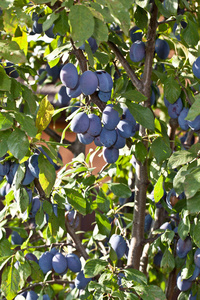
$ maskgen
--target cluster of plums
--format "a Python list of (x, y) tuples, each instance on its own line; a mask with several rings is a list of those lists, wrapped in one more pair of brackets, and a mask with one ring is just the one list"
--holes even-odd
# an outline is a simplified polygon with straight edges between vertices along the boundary
[(71, 98), (75, 98), (81, 95), (82, 92), (85, 96), (93, 94), (96, 91), (98, 91), (98, 97), (99, 97), (101, 101), (106, 102), (110, 99), (112, 87), (113, 87), (113, 81), (110, 75), (110, 74), (103, 70), (98, 70), (94, 72), (93, 72), (89, 70), (85, 71), (80, 77), (78, 74), (78, 72), (75, 66), (71, 63), (67, 63), (67, 64), (63, 66), (60, 73), (60, 77), (61, 81), (64, 85), (66, 87), (66, 91), (67, 95)]
[[(133, 44), (131, 45), (129, 54), (130, 58), (133, 62), (138, 62), (142, 61), (145, 57), (145, 44), (142, 40), (142, 33), (140, 29), (136, 26), (134, 26), (130, 31), (130, 37)], [(167, 58), (169, 54), (170, 50), (170, 49), (169, 45), (167, 41), (159, 38), (157, 38), (155, 42), (155, 51), (158, 57), (159, 58), (163, 60)]]
[(123, 107), (123, 114), (121, 120), (118, 112), (114, 109), (112, 104), (108, 104), (105, 108), (102, 113), (102, 117), (92, 114), (87, 115), (85, 112), (80, 112), (76, 114), (72, 120), (71, 125), (71, 130), (76, 133), (81, 143), (85, 144), (89, 144), (94, 141), (96, 146), (104, 146), (103, 150), (103, 154), (104, 160), (108, 163), (112, 163), (116, 162), (119, 156), (119, 149), (124, 147), (126, 143), (126, 138), (132, 137), (136, 131), (136, 122), (134, 118), (127, 107)]
[(183, 105), (182, 101), (180, 97), (177, 100), (177, 101), (172, 104), (164, 97), (164, 101), (166, 108), (167, 106), (169, 116), (173, 119), (174, 119), (178, 118), (178, 122), (181, 129), (185, 131), (189, 129), (190, 128), (195, 131), (196, 131), (200, 130), (200, 115), (199, 115), (192, 121), (186, 120), (189, 110), (189, 108), (185, 107), (183, 107)]

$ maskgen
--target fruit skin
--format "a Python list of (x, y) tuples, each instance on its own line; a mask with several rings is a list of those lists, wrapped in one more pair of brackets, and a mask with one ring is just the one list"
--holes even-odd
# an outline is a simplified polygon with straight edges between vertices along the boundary
[[(93, 54), (95, 53), (98, 48), (98, 46), (95, 39), (91, 37), (87, 40), (88, 42), (90, 47)], [(81, 50), (85, 51), (85, 43), (79, 47)]]
[(187, 117), (187, 116), (189, 109), (184, 107), (182, 111), (181, 111), (179, 116), (178, 117), (178, 121), (179, 125), (183, 131), (184, 129), (185, 131), (189, 129), (188, 121), (184, 119)]
[(21, 237), (18, 232), (14, 231), (13, 230), (11, 237), (11, 244), (14, 245), (22, 245), (24, 241), (24, 238)]
[(118, 127), (116, 130), (117, 136), (116, 142), (114, 143), (113, 147), (117, 149), (119, 149), (123, 148), (126, 144), (126, 138), (122, 137), (119, 133)]
[(188, 237), (184, 240), (183, 241), (180, 237), (179, 239), (176, 246), (176, 252), (178, 256), (178, 257), (182, 258), (186, 258), (187, 254), (192, 248), (192, 243), (190, 237)]
[(39, 171), (38, 160), (39, 154), (33, 154), (28, 160), (28, 167), (31, 173), (34, 177), (39, 178)]
[(71, 130), (76, 133), (83, 133), (87, 131), (89, 127), (89, 123), (90, 123), (88, 116), (85, 112), (78, 112), (80, 113), (76, 114), (72, 120), (71, 125)]
[(63, 66), (60, 72), (60, 79), (63, 84), (68, 87), (73, 89), (74, 88), (75, 88), (78, 82), (78, 73), (76, 67), (71, 63), (67, 63), (67, 64)]
[(145, 43), (141, 41), (138, 40), (134, 42), (131, 46), (129, 54), (130, 55), (130, 59), (134, 62), (139, 62), (145, 58)]
[(168, 41), (162, 40), (158, 38), (155, 43), (155, 50), (157, 54), (157, 56), (161, 59), (167, 59), (168, 55), (169, 55), (170, 49), (169, 44), (166, 42)]
[(140, 40), (141, 42), (143, 34), (142, 33), (140, 30), (140, 28), (136, 26), (135, 26), (131, 28), (129, 32), (130, 38), (132, 42), (133, 43), (138, 40)]
[(120, 135), (124, 138), (128, 138), (132, 136), (134, 132), (133, 129), (133, 127), (130, 121), (126, 120), (120, 120), (117, 126), (117, 128), (119, 132)]
[(106, 162), (110, 164), (110, 163), (114, 163), (118, 160), (119, 154), (119, 150), (113, 147), (108, 148), (104, 147), (103, 150), (103, 157)]
[(25, 164), (26, 169), (22, 183), (22, 185), (29, 185), (35, 178), (35, 177), (30, 170), (28, 165), (28, 161), (26, 161)]
[(66, 255), (66, 256), (68, 267), (72, 272), (76, 273), (81, 271), (81, 263), (80, 259), (77, 255), (73, 253), (70, 253)]
[(96, 90), (98, 86), (98, 79), (95, 72), (88, 70), (83, 73), (80, 78), (80, 88), (83, 94), (85, 95), (89, 95), (93, 94)]
[(97, 70), (95, 73), (98, 79), (98, 86), (100, 91), (105, 92), (110, 92), (113, 86), (113, 81), (110, 75), (110, 74), (103, 70)]
[(177, 286), (180, 291), (186, 291), (191, 288), (192, 282), (188, 280), (184, 279), (181, 278), (181, 274), (179, 271), (177, 278)]
[(117, 135), (116, 130), (109, 130), (105, 127), (103, 127), (103, 128), (100, 135), (100, 141), (104, 146), (108, 148), (112, 146), (116, 142), (117, 138)]
[(192, 281), (196, 279), (196, 277), (198, 277), (200, 273), (200, 267), (199, 269), (196, 265), (195, 268), (195, 269), (192, 276), (187, 279), (190, 281)]
[(87, 278), (84, 276), (83, 269), (82, 271), (78, 273), (77, 277), (75, 279), (75, 287), (79, 289), (84, 289), (87, 285), (92, 279), (91, 278)]
[(194, 258), (194, 262), (196, 266), (200, 268), (200, 248), (197, 248), (196, 252), (195, 250)]
[(49, 271), (52, 270), (52, 260), (54, 256), (54, 254), (48, 251), (45, 252), (40, 256), (39, 261), (39, 265), (44, 274), (45, 274)]
[(36, 263), (40, 263), (39, 262), (36, 256), (32, 253), (27, 253), (25, 256), (26, 259), (28, 260), (35, 261)]
[(88, 116), (89, 120), (89, 128), (87, 129), (87, 133), (88, 133), (93, 136), (97, 136), (100, 135), (102, 128), (101, 121), (99, 117), (97, 115), (93, 114), (89, 114)]
[(192, 121), (188, 121), (188, 123), (189, 127), (193, 130), (196, 131), (200, 130), (200, 115), (199, 115)]
[(77, 136), (80, 142), (83, 144), (87, 145), (93, 142), (94, 138), (94, 136), (93, 136), (87, 132), (83, 133), (78, 133)]
[(192, 68), (193, 73), (199, 80), (200, 78), (200, 55), (194, 62)]
[(192, 290), (189, 295), (188, 300), (196, 300), (197, 299), (197, 295), (196, 293), (193, 297), (192, 292)]
[(9, 62), (7, 62), (5, 68), (6, 74), (11, 77), (14, 78), (18, 78), (19, 76), (19, 74), (15, 68), (13, 63)]
[(50, 67), (50, 66), (48, 63), (46, 67), (47, 75), (47, 76), (51, 76), (52, 78), (52, 83), (55, 83), (57, 80), (58, 78), (59, 80), (60, 70), (59, 66), (55, 65), (54, 67)]
[(67, 93), (66, 88), (66, 86), (62, 86), (58, 92), (58, 98), (56, 104), (58, 106), (61, 108), (62, 107), (68, 106), (70, 102), (71, 98)]
[(114, 234), (113, 234), (110, 239), (109, 242), (114, 251), (116, 252), (118, 259), (122, 258), (125, 253), (127, 246), (125, 239), (120, 235)]
[(174, 119), (178, 118), (178, 117), (180, 114), (182, 110), (183, 106), (181, 98), (179, 97), (176, 102), (175, 101), (172, 105), (171, 102), (168, 107), (168, 113), (171, 118)]
[(58, 253), (54, 255), (52, 259), (52, 266), (55, 272), (58, 272), (56, 273), (60, 274), (64, 273), (67, 269), (68, 265), (67, 264), (67, 260), (65, 256), (61, 253)]
[(118, 124), (120, 120), (119, 113), (114, 109), (112, 104), (108, 104), (104, 109), (102, 115), (102, 122), (104, 125), (106, 129), (110, 130), (114, 130), (117, 125)]
[(111, 91), (107, 92), (104, 92), (100, 90), (98, 92), (98, 96), (101, 101), (107, 103), (107, 102), (111, 97)]
[(38, 299), (38, 295), (33, 291), (32, 290), (27, 292), (26, 300), (37, 300)]

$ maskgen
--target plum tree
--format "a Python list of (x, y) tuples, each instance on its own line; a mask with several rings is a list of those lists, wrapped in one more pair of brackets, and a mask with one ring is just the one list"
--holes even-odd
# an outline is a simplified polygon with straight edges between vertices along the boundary
[(60, 72), (60, 79), (63, 84), (67, 87), (72, 88), (72, 89), (75, 88), (78, 82), (78, 73), (76, 67), (71, 63), (67, 63), (67, 64), (63, 66)]
[(180, 291), (186, 291), (191, 288), (192, 284), (192, 282), (188, 280), (184, 279), (182, 279), (181, 274), (180, 272), (177, 277), (177, 286)]
[(55, 272), (58, 272), (56, 273), (60, 274), (64, 273), (67, 269), (68, 266), (66, 257), (61, 253), (58, 253), (54, 255), (52, 259), (52, 266)]
[(89, 70), (83, 73), (80, 78), (80, 88), (83, 94), (85, 95), (89, 95), (93, 94), (96, 90), (98, 86), (98, 80), (97, 75), (93, 72)]
[(117, 139), (117, 134), (115, 129), (113, 130), (109, 130), (105, 127), (103, 127), (103, 128), (100, 135), (100, 141), (104, 146), (108, 148), (112, 146), (113, 146)]
[(106, 162), (110, 164), (111, 163), (112, 163), (116, 162), (119, 156), (119, 152), (118, 148), (114, 147), (114, 144), (113, 147), (104, 147), (103, 150), (103, 157)]
[(110, 74), (103, 70), (97, 70), (95, 73), (98, 79), (98, 87), (100, 91), (105, 92), (110, 92), (112, 89), (113, 85), (113, 81), (110, 75)]
[(106, 105), (105, 109), (103, 110), (102, 117), (102, 122), (105, 128), (109, 130), (114, 130), (118, 123), (119, 123), (120, 119), (119, 114), (113, 107), (113, 105)]
[(90, 114), (88, 115), (89, 121), (89, 126), (87, 130), (88, 133), (93, 136), (96, 136), (100, 135), (102, 128), (101, 119), (95, 114)]
[(91, 278), (86, 278), (83, 271), (84, 270), (80, 271), (77, 275), (75, 279), (75, 287), (79, 289), (85, 289), (85, 288), (87, 285), (91, 280)]
[(74, 132), (79, 133), (83, 133), (87, 131), (89, 127), (90, 122), (88, 116), (85, 112), (78, 112), (80, 113), (76, 114), (71, 123), (71, 130)]
[(192, 249), (192, 243), (190, 238), (188, 237), (183, 241), (180, 237), (177, 243), (176, 250), (177, 255), (181, 258), (185, 258), (186, 257), (188, 252)]
[(67, 93), (66, 87), (64, 86), (62, 86), (58, 92), (58, 98), (56, 104), (57, 105), (60, 107), (64, 107), (69, 105), (71, 98), (71, 93)]
[(39, 265), (44, 274), (45, 274), (51, 270), (52, 270), (52, 260), (54, 256), (54, 254), (48, 251), (47, 251), (43, 253), (42, 254), (39, 259)]
[(127, 246), (125, 239), (121, 235), (113, 234), (110, 239), (109, 242), (114, 251), (116, 252), (118, 259), (122, 258), (125, 253)]
[(76, 273), (81, 271), (81, 263), (80, 259), (77, 255), (73, 253), (70, 253), (66, 255), (67, 263), (68, 267), (72, 272)]
[(142, 39), (143, 34), (140, 28), (139, 30), (139, 27), (135, 26), (134, 26), (130, 29), (129, 33), (130, 37), (130, 38), (132, 42), (133, 43), (138, 40), (141, 41)]

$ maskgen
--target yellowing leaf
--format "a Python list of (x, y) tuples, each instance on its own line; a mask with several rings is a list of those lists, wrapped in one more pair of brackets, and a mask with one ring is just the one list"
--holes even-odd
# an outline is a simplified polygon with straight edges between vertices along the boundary
[(48, 101), (47, 97), (48, 96), (44, 97), (40, 104), (40, 106), (37, 114), (36, 121), (36, 127), (37, 127), (39, 132), (42, 132), (49, 124), (51, 120), (52, 116), (54, 112), (54, 108), (50, 102)]

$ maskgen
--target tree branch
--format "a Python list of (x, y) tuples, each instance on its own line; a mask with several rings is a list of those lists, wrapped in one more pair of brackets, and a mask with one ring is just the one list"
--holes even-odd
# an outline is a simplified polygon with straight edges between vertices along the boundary
[(117, 58), (119, 60), (126, 72), (133, 84), (136, 88), (138, 91), (142, 92), (143, 88), (143, 85), (141, 81), (140, 81), (131, 67), (118, 48), (113, 42), (109, 41), (107, 43), (111, 50), (113, 51)]
[[(148, 179), (148, 164), (147, 159), (143, 164), (137, 160), (136, 165), (135, 194), (133, 220), (132, 235), (130, 245), (128, 259), (127, 263), (128, 267), (139, 269), (140, 265), (140, 261), (142, 254), (143, 249), (144, 231), (145, 212), (146, 206), (146, 190), (149, 182)], [(142, 82), (142, 93), (149, 99), (144, 102), (143, 106), (150, 107), (151, 82), (152, 67), (155, 47), (155, 43), (157, 24), (157, 18), (158, 10), (155, 4), (153, 2), (151, 17), (147, 36), (146, 51), (145, 64)], [(146, 138), (146, 129), (140, 125), (139, 134), (143, 139), (143, 143), (148, 150), (148, 142)]]

